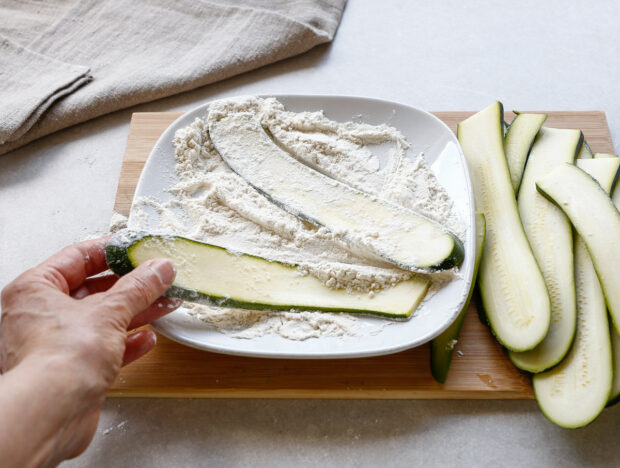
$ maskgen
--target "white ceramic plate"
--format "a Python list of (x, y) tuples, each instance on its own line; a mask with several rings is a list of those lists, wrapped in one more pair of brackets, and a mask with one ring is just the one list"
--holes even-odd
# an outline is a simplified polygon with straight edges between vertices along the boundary
[[(311, 338), (304, 341), (291, 341), (277, 335), (269, 335), (253, 339), (237, 339), (210, 329), (205, 323), (188, 315), (182, 308), (155, 322), (154, 328), (170, 339), (192, 347), (222, 353), (260, 357), (287, 358), (346, 358), (372, 356), (393, 353), (423, 344), (439, 334), (453, 322), (463, 305), (470, 287), (473, 270), (474, 248), (474, 206), (471, 184), (464, 156), (454, 135), (445, 124), (429, 113), (406, 105), (375, 99), (342, 96), (278, 95), (277, 99), (291, 112), (324, 110), (327, 117), (339, 121), (355, 120), (375, 124), (387, 123), (402, 131), (412, 146), (407, 155), (414, 155), (423, 152), (432, 169), (453, 200), (455, 208), (468, 228), (465, 240), (465, 259), (461, 267), (462, 279), (453, 280), (425, 303), (408, 322), (395, 322), (381, 328), (384, 320), (372, 318), (360, 318), (360, 336)], [(164, 201), (168, 199), (167, 189), (175, 183), (173, 138), (175, 131), (190, 124), (197, 117), (204, 117), (208, 108), (208, 102), (181, 116), (164, 132), (153, 149), (142, 173), (135, 196), (145, 196)], [(373, 335), (367, 332), (371, 330), (381, 330)], [(154, 225), (150, 229), (156, 230), (158, 226)]]

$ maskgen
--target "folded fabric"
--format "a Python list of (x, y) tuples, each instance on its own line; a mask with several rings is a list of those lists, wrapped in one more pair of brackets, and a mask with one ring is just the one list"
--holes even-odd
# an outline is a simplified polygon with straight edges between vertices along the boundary
[[(0, 154), (57, 130), (113, 111), (195, 88), (301, 53), (333, 38), (346, 0), (272, 0), (221, 1), (179, 0), (172, 2), (161, 0), (81, 0), (70, 4), (65, 0), (58, 0), (59, 8), (49, 15), (51, 24), (37, 36), (24, 31), (33, 25), (23, 18), (23, 2), (12, 9), (0, 6), (0, 33), (22, 39), (30, 35), (28, 44), (19, 44), (7, 37), (0, 38)], [(18, 20), (22, 20), (24, 34), (19, 34)]]
[(71, 93), (91, 79), (88, 75), (89, 67), (69, 64), (27, 49), (0, 35), (0, 98), (1, 108), (0, 144), (13, 141), (23, 136), (50, 106), (61, 97)]

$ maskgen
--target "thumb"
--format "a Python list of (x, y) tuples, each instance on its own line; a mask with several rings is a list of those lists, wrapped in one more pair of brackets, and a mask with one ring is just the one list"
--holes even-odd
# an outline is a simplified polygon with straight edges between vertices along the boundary
[(132, 318), (147, 308), (161, 296), (171, 285), (175, 277), (176, 273), (173, 263), (169, 260), (165, 259), (155, 259), (144, 263), (129, 273), (123, 276), (105, 293), (107, 301), (117, 305), (119, 309), (127, 312), (127, 317), (124, 317), (128, 325)]

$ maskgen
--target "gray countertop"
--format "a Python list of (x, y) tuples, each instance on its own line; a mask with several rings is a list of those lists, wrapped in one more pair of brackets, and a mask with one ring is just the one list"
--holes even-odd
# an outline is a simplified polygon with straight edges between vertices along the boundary
[[(620, 148), (620, 62), (618, 55), (620, 3), (613, 1), (445, 1), (441, 2), (351, 0), (333, 44), (302, 55), (198, 90), (118, 112), (66, 130), (0, 157), (0, 286), (65, 245), (106, 229), (112, 207), (132, 111), (185, 111), (210, 99), (237, 94), (344, 94), (380, 97), (431, 110), (479, 109), (500, 98), (507, 109), (600, 109), (606, 112), (617, 152)], [(588, 428), (571, 431), (559, 429), (546, 420), (533, 402), (493, 401), (381, 401), (111, 399), (105, 402), (98, 431), (89, 450), (65, 466), (438, 466), (603, 466), (619, 464), (620, 405), (608, 410)]]

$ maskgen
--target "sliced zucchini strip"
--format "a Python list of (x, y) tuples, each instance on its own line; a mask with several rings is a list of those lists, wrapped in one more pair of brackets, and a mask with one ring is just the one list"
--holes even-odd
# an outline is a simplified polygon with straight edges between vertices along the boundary
[(518, 197), (518, 206), (522, 223), (536, 260), (543, 274), (551, 302), (551, 321), (548, 333), (542, 342), (534, 349), (523, 353), (509, 353), (510, 360), (519, 368), (534, 373), (542, 372), (559, 363), (569, 351), (575, 335), (576, 319), (576, 307), (574, 273), (572, 228), (569, 221), (561, 210), (538, 193), (535, 182), (559, 164), (574, 161), (583, 139), (581, 131), (577, 130), (546, 128), (542, 127), (531, 151), (524, 174)]
[(538, 133), (547, 117), (547, 114), (536, 114), (518, 113), (508, 128), (504, 141), (504, 150), (508, 165), (511, 180), (514, 191), (518, 193), (523, 173), (530, 150)]
[(509, 349), (516, 351), (525, 351), (533, 348), (541, 342), (547, 333), (550, 320), (550, 301), (542, 274), (534, 258), (521, 223), (504, 153), (501, 123), (503, 112), (501, 103), (496, 102), (458, 125), (458, 136), (467, 160), (474, 190), (476, 209), (485, 215), (486, 225), (486, 236), (479, 274), (479, 284), (483, 305), (489, 324), (500, 342)]
[[(570, 164), (561, 164), (536, 183), (539, 191), (564, 211), (587, 246), (602, 287), (607, 305), (616, 330), (620, 330), (620, 289), (618, 285), (620, 278), (620, 222), (620, 213), (605, 190), (589, 175), (579, 168)], [(614, 162), (614, 159), (600, 159), (599, 161)]]
[(303, 274), (294, 266), (246, 254), (229, 252), (224, 248), (176, 236), (161, 236), (121, 231), (109, 241), (106, 250), (106, 259), (109, 267), (117, 274), (123, 275), (144, 262), (156, 258), (166, 258), (172, 260), (177, 270), (176, 279), (165, 295), (193, 302), (204, 303), (217, 306), (256, 310), (309, 310), (368, 314), (395, 319), (407, 319), (422, 300), (428, 288), (428, 280), (414, 278), (371, 294), (328, 288), (315, 277)]
[[(575, 341), (567, 357), (556, 367), (550, 371), (534, 375), (533, 382), (536, 398), (544, 414), (553, 422), (563, 427), (572, 428), (585, 426), (596, 418), (607, 404), (612, 386), (612, 355), (609, 328), (603, 292), (586, 246), (581, 237), (577, 236), (575, 240), (575, 263), (577, 294), (577, 311), (578, 321)], [(610, 165), (596, 164), (604, 161), (586, 159), (577, 163), (598, 180), (604, 188), (608, 189), (615, 175), (617, 169), (610, 171)]]
[(468, 296), (461, 311), (455, 321), (442, 333), (431, 342), (431, 373), (436, 380), (441, 383), (445, 383), (455, 347), (458, 341), (459, 336), (475, 287), (478, 269), (482, 253), (484, 242), (486, 229), (484, 215), (481, 213), (476, 213), (475, 217), (476, 227), (476, 250), (473, 277)]
[(253, 114), (242, 112), (224, 115), (211, 112), (209, 116), (209, 129), (212, 140), (219, 153), (232, 169), (272, 201), (287, 211), (314, 224), (342, 234), (351, 244), (394, 264), (403, 269), (420, 272), (431, 272), (455, 267), (462, 262), (464, 254), (463, 245), (457, 237), (439, 224), (418, 214), (334, 180), (299, 162), (275, 144)]

